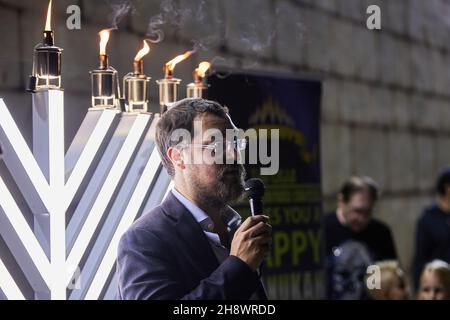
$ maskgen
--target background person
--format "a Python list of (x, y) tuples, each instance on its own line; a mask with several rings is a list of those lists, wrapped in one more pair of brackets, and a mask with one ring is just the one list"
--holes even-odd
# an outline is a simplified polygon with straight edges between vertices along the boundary
[(425, 209), (417, 222), (415, 241), (415, 252), (413, 262), (413, 277), (415, 288), (418, 288), (419, 279), (425, 264), (433, 260), (438, 259), (450, 263), (450, 167), (446, 167), (440, 174), (436, 182), (437, 199), (435, 203)]
[(417, 300), (450, 300), (450, 268), (449, 264), (443, 261), (439, 260), (435, 260), (426, 265), (424, 269), (420, 278), (418, 294), (417, 295)]
[[(391, 231), (387, 225), (373, 217), (373, 211), (379, 196), (378, 187), (374, 180), (368, 177), (350, 177), (342, 186), (337, 197), (337, 209), (325, 216), (323, 223), (324, 230), (326, 257), (327, 283), (327, 298), (332, 299), (340, 299), (347, 296), (347, 291), (359, 288), (358, 292), (353, 292), (351, 296), (355, 299), (363, 299), (366, 293), (363, 283), (366, 268), (371, 262), (380, 260), (397, 259), (397, 255)], [(358, 279), (359, 283), (347, 284), (344, 289), (343, 285), (346, 281), (345, 273), (349, 277), (356, 272), (343, 270), (340, 256), (345, 255), (345, 248), (352, 248), (352, 269), (356, 270), (355, 261), (360, 261)], [(358, 247), (366, 250), (355, 250)], [(359, 253), (360, 257), (354, 256)]]
[(409, 295), (407, 283), (406, 278), (404, 271), (400, 267), (398, 261), (394, 260), (388, 260), (384, 261), (377, 262), (373, 265), (378, 267), (380, 272), (380, 288), (369, 288), (367, 281), (371, 275), (366, 275), (366, 286), (369, 298), (373, 300), (405, 300), (409, 299)]

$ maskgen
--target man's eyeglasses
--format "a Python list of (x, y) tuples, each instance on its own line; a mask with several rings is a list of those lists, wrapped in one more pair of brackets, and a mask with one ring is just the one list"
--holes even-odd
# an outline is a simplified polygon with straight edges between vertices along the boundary
[(246, 139), (237, 139), (233, 141), (226, 140), (228, 141), (221, 141), (213, 142), (209, 144), (186, 144), (182, 143), (176, 146), (181, 149), (182, 149), (190, 147), (195, 148), (200, 148), (210, 150), (214, 152), (215, 154), (226, 151), (227, 152), (237, 151), (240, 152), (245, 150), (247, 146), (247, 142)]

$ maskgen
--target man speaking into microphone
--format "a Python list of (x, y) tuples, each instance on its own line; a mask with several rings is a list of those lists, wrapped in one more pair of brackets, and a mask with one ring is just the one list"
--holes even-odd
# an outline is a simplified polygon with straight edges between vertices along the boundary
[[(243, 165), (238, 162), (239, 153), (245, 149), (245, 139), (225, 139), (227, 130), (237, 130), (230, 117), (226, 108), (215, 102), (202, 99), (184, 99), (176, 104), (162, 116), (157, 126), (156, 143), (164, 166), (174, 182), (174, 188), (167, 196), (163, 203), (138, 219), (122, 237), (118, 250), (117, 268), (119, 285), (118, 292), (119, 299), (198, 299), (229, 300), (268, 299), (257, 271), (271, 249), (271, 228), (268, 217), (259, 212), (241, 223), (241, 216), (228, 205), (243, 196), (245, 171)], [(179, 130), (190, 133), (190, 140), (173, 138)], [(217, 139), (217, 131), (221, 132), (224, 139)], [(199, 124), (202, 130), (194, 130)]]

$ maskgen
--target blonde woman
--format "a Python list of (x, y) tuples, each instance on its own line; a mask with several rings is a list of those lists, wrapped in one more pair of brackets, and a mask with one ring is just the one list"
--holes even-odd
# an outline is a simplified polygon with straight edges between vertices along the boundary
[(450, 300), (450, 268), (449, 264), (443, 261), (439, 260), (435, 260), (426, 265), (421, 275), (420, 280), (420, 285), (417, 297), (420, 300)]

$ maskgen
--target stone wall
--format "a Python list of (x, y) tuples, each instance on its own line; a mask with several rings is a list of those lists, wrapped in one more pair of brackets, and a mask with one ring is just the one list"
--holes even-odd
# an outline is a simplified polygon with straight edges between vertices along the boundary
[[(162, 75), (162, 65), (172, 57), (191, 48), (193, 38), (206, 49), (177, 67), (176, 74), (186, 82), (191, 80), (191, 72), (199, 61), (216, 57), (218, 64), (237, 69), (254, 70), (319, 77), (324, 82), (321, 123), (323, 190), (325, 208), (332, 209), (336, 190), (345, 178), (353, 174), (371, 175), (381, 186), (384, 194), (375, 214), (391, 226), (402, 262), (409, 271), (413, 247), (414, 224), (423, 206), (432, 200), (434, 180), (439, 169), (450, 162), (450, 53), (450, 1), (446, 0), (290, 0), (166, 0), (164, 4), (174, 4), (178, 14), (168, 16), (168, 20), (179, 25), (167, 29), (164, 41), (153, 46), (146, 60), (146, 72), (156, 80)], [(89, 71), (97, 65), (98, 31), (110, 26), (111, 1), (93, 0), (59, 0), (54, 2), (56, 43), (63, 48), (63, 84), (65, 91), (68, 144), (82, 120), (90, 102)], [(0, 53), (0, 94), (15, 112), (16, 120), (30, 138), (31, 118), (31, 97), (23, 91), (31, 68), (33, 46), (41, 40), (47, 1), (0, 0), (0, 33), (2, 37)], [(112, 34), (109, 47), (111, 62), (122, 75), (130, 71), (132, 60), (148, 27), (149, 18), (161, 12), (161, 1), (132, 1), (134, 12), (119, 23), (119, 30)], [(82, 10), (82, 30), (70, 31), (65, 27), (66, 9), (69, 4), (78, 4)], [(377, 3), (382, 9), (382, 31), (371, 31), (366, 28), (366, 7)], [(156, 97), (156, 86), (152, 86), (152, 95)]]

